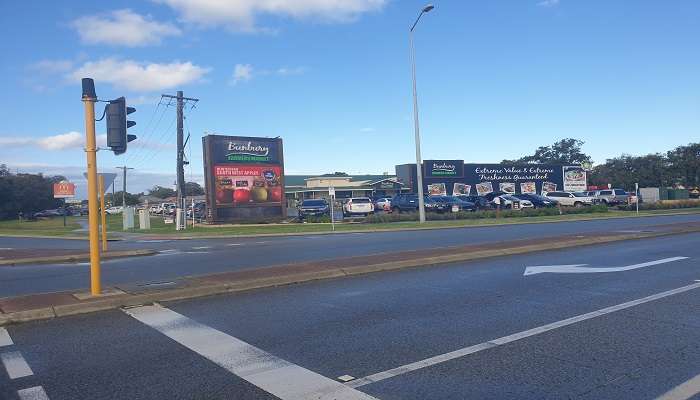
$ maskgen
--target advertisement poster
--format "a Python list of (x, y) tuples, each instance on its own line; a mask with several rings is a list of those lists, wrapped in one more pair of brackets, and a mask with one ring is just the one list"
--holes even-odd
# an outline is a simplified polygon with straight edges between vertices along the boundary
[(454, 183), (453, 190), (453, 195), (469, 195), (471, 190), (471, 185), (467, 185), (462, 183)]
[(282, 139), (278, 138), (245, 137), (239, 136), (207, 135), (202, 138), (207, 210), (207, 220), (211, 223), (281, 221), (286, 215), (286, 203), (284, 199), (284, 168)]
[(572, 192), (587, 191), (587, 186), (586, 171), (582, 167), (578, 166), (563, 166), (563, 182), (565, 191), (574, 191)]
[(493, 192), (493, 187), (491, 182), (484, 182), (476, 184), (476, 189), (479, 196), (482, 196)]
[(425, 172), (425, 177), (433, 177), (440, 178), (438, 177), (458, 178), (463, 176), (464, 165), (462, 160), (424, 160)]
[(543, 182), (542, 187), (542, 195), (546, 195), (547, 193), (557, 191), (557, 184), (550, 182)]
[(509, 182), (503, 182), (499, 183), (499, 190), (506, 193), (511, 194), (515, 194), (515, 190), (516, 188), (515, 183)]
[(428, 194), (431, 196), (446, 196), (447, 194), (446, 189), (446, 185), (443, 183), (435, 183), (437, 184), (432, 184), (428, 185)]
[(75, 197), (75, 184), (71, 183), (67, 181), (61, 181), (61, 182), (53, 184), (53, 198), (68, 198)]
[(536, 187), (536, 183), (534, 182), (524, 182), (520, 184), (520, 192), (524, 194), (536, 194), (537, 192)]
[(281, 203), (283, 192), (281, 185), (281, 167), (277, 166), (242, 165), (215, 165), (214, 169), (216, 197), (216, 205), (229, 204), (233, 206), (241, 206), (258, 205), (262, 203)]

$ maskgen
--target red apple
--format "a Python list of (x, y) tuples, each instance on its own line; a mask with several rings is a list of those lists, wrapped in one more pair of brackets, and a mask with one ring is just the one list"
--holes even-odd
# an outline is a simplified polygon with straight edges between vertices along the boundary
[(250, 190), (241, 188), (234, 190), (233, 197), (233, 199), (235, 203), (248, 203), (250, 200)]
[(216, 188), (216, 202), (219, 203), (229, 203), (231, 200), (231, 195), (230, 191), (225, 189), (220, 188)]
[(281, 202), (282, 198), (282, 189), (280, 186), (277, 186), (269, 188), (270, 196), (270, 201), (275, 202)]

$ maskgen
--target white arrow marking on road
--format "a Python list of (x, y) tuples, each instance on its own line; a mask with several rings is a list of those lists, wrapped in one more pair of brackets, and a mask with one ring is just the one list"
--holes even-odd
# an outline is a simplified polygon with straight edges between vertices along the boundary
[(659, 260), (626, 266), (619, 267), (599, 268), (581, 268), (581, 267), (589, 264), (558, 265), (542, 266), (531, 266), (526, 268), (523, 274), (525, 276), (543, 273), (566, 273), (570, 274), (593, 273), (597, 273), (618, 272), (632, 270), (656, 265), (668, 263), (681, 260), (688, 259), (688, 257), (672, 257)]

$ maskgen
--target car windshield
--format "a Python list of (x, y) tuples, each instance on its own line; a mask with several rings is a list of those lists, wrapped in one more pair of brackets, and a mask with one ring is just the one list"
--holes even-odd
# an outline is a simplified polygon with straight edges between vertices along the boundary
[(588, 195), (586, 193), (582, 192), (575, 192), (573, 193), (575, 197), (588, 197)]
[(354, 198), (350, 200), (354, 203), (358, 203), (360, 204), (365, 203), (369, 203), (371, 202), (369, 198)]
[(307, 207), (311, 207), (324, 206), (326, 205), (325, 200), (305, 200), (304, 202), (303, 200), (302, 206)]

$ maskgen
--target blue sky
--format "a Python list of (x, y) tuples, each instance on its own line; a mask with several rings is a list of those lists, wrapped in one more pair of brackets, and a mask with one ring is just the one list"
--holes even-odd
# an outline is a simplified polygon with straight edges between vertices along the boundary
[[(425, 2), (409, 0), (161, 0), (95, 2), (67, 1), (4, 2), (0, 15), (2, 110), (0, 133), (0, 161), (18, 170), (65, 174), (79, 182), (86, 161), (82, 146), (84, 127), (79, 77), (93, 76), (100, 99), (123, 96), (137, 108), (135, 133), (140, 137), (122, 157), (103, 150), (98, 155), (100, 170), (114, 172), (119, 164), (135, 167), (129, 191), (142, 191), (155, 184), (171, 185), (175, 175), (175, 107), (158, 106), (160, 94), (183, 90), (185, 95), (202, 99), (195, 109), (186, 111), (188, 129), (192, 136), (191, 163), (185, 177), (202, 180), (201, 137), (205, 132), (284, 138), (287, 173), (393, 173), (395, 164), (414, 161), (412, 110), (407, 29)], [(434, 1), (436, 8), (421, 21), (416, 32), (418, 82), (424, 159), (464, 159), (470, 162), (496, 162), (530, 153), (537, 147), (568, 136), (586, 141), (584, 149), (597, 163), (622, 153), (646, 154), (697, 141), (700, 128), (700, 2), (692, 0), (493, 0), (471, 1)], [(104, 132), (104, 123), (97, 123), (98, 134)]]

